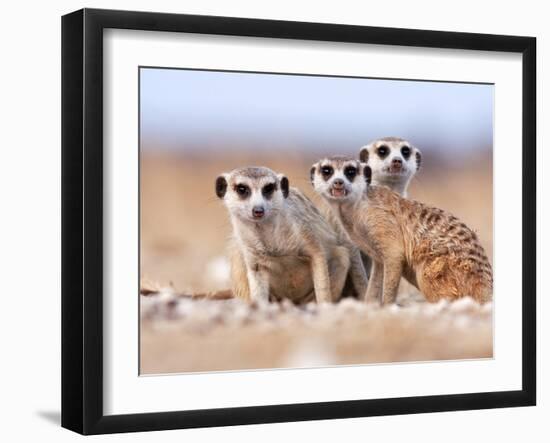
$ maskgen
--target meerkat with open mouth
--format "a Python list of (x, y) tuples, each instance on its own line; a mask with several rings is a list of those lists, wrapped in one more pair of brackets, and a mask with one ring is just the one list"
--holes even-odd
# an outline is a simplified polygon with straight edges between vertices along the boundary
[(216, 194), (224, 203), (229, 213), (234, 232), (229, 247), (229, 256), (231, 267), (232, 290), (236, 297), (250, 301), (265, 302), (271, 300), (279, 301), (286, 298), (296, 303), (302, 303), (314, 300), (318, 302), (333, 302), (340, 298), (346, 279), (350, 273), (351, 251), (308, 198), (295, 188), (290, 187), (288, 178), (265, 167), (249, 167), (234, 170), (218, 177), (216, 181)]
[(368, 286), (366, 300), (395, 303), (399, 282), (402, 276), (421, 291), (428, 301), (434, 302), (443, 299), (453, 300), (464, 296), (470, 296), (479, 302), (491, 301), (492, 295), (492, 269), (484, 250), (479, 242), (476, 234), (454, 216), (446, 212), (403, 197), (385, 186), (371, 186), (372, 171), (369, 166), (354, 159), (343, 157), (334, 157), (321, 160), (314, 165), (313, 186), (328, 202), (355, 244), (373, 260), (373, 267)]

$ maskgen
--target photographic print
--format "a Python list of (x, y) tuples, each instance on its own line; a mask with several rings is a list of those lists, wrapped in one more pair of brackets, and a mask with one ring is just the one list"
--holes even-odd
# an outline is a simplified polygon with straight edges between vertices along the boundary
[(140, 375), (291, 368), (492, 358), (493, 354), (493, 84), (271, 73), (139, 67), (140, 243)]
[(91, 434), (253, 424), (527, 406), (536, 404), (536, 38), (529, 37), (131, 11), (83, 9), (62, 17), (62, 426), (83, 434)]

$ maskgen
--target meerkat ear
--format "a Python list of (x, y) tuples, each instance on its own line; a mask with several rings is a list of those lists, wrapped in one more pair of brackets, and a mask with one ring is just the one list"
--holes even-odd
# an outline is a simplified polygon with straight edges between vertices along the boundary
[(287, 198), (289, 194), (289, 181), (287, 177), (283, 175), (279, 175), (279, 181), (281, 190), (284, 197), (285, 198)]
[(215, 187), (216, 195), (221, 199), (223, 199), (227, 190), (227, 181), (225, 177), (223, 176), (218, 176), (215, 183)]
[(360, 161), (364, 163), (368, 163), (369, 154), (368, 147), (367, 145), (360, 150), (359, 157)]
[(422, 157), (421, 153), (417, 148), (415, 156), (416, 162), (416, 170), (418, 171), (420, 169), (422, 161)]
[(313, 183), (316, 170), (316, 165), (313, 165), (310, 170), (310, 179), (311, 183)]
[(364, 176), (367, 183), (368, 184), (370, 185), (371, 184), (372, 176), (372, 170), (369, 166), (365, 165), (363, 171)]

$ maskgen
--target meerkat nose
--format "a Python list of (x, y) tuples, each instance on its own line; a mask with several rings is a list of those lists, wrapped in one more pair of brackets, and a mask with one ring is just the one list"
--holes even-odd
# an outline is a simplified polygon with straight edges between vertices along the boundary
[(252, 210), (253, 217), (256, 218), (261, 218), (263, 217), (265, 213), (265, 209), (261, 206), (254, 206)]
[(341, 179), (335, 179), (333, 182), (333, 186), (339, 188), (343, 187), (344, 185), (344, 181)]
[(402, 164), (402, 160), (399, 158), (396, 158), (392, 159), (392, 164), (397, 166), (401, 166)]

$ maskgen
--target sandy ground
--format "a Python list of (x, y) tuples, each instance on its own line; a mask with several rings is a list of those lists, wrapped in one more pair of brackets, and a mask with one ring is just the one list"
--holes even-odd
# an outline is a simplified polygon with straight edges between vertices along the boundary
[(319, 305), (314, 302), (301, 307), (286, 303), (255, 306), (236, 300), (216, 301), (187, 299), (168, 292), (142, 297), (141, 374), (148, 374), (276, 368), (299, 368), (376, 363), (485, 358), (492, 357), (492, 304), (481, 306), (468, 298), (453, 303), (441, 302), (436, 304), (418, 303), (403, 308), (396, 306), (382, 308), (366, 305), (350, 298), (333, 305)]
[[(220, 301), (198, 300), (183, 296), (227, 289), (229, 285), (225, 246), (231, 229), (225, 209), (214, 193), (214, 180), (220, 173), (238, 166), (261, 164), (286, 173), (292, 185), (298, 187), (315, 200), (308, 176), (309, 167), (316, 159), (287, 152), (261, 158), (252, 153), (237, 154), (233, 151), (230, 156), (184, 157), (173, 155), (141, 155), (141, 206), (140, 269), (143, 285), (152, 288), (153, 292), (141, 298), (141, 374), (293, 367), (302, 367), (492, 357), (492, 305), (480, 306), (468, 299), (452, 304), (427, 304), (417, 290), (402, 282), (398, 302), (406, 307), (372, 308), (350, 299), (331, 306), (310, 305), (297, 307), (287, 304), (259, 308), (232, 300)], [(492, 260), (492, 172), (490, 158), (475, 158), (453, 169), (426, 159), (422, 171), (411, 185), (409, 194), (416, 199), (452, 212), (477, 232), (488, 255)]]

